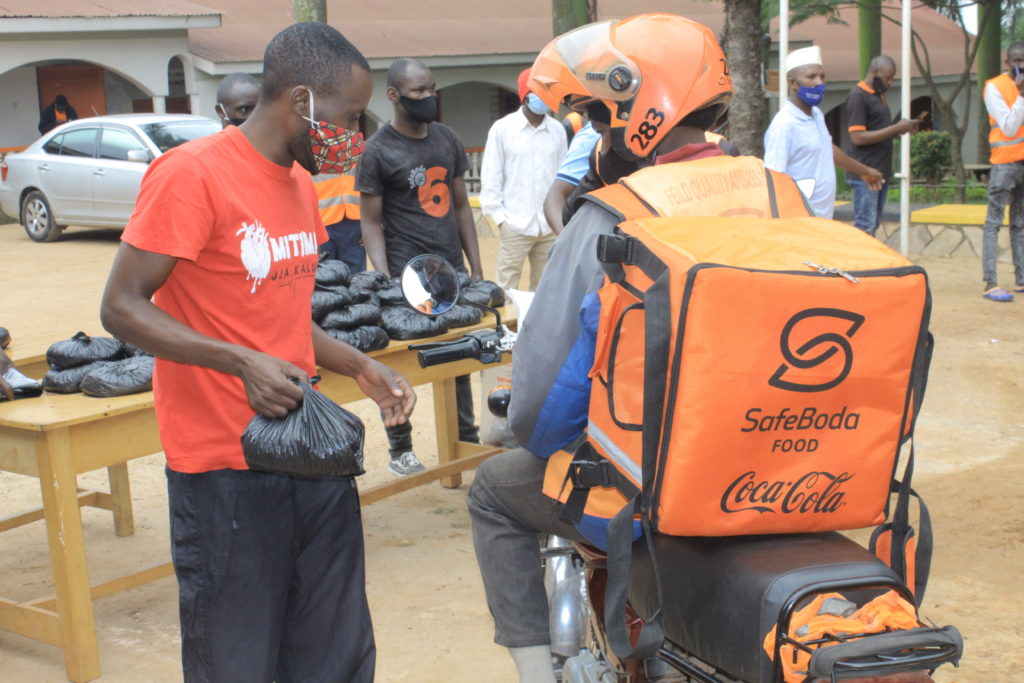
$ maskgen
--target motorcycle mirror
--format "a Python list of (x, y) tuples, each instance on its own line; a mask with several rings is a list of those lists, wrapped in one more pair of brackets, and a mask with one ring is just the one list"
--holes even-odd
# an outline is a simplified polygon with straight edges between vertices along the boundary
[(422, 254), (410, 260), (403, 269), (401, 277), (401, 287), (403, 295), (409, 305), (417, 311), (431, 317), (437, 317), (449, 311), (458, 301), (460, 293), (460, 285), (458, 275), (452, 264), (442, 257), (434, 254)]

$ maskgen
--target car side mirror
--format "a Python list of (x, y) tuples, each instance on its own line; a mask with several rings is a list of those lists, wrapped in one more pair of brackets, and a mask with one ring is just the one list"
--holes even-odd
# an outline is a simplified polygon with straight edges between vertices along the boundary
[(148, 164), (153, 160), (153, 156), (151, 152), (147, 150), (143, 150), (129, 150), (127, 153), (127, 160), (133, 162), (145, 163)]

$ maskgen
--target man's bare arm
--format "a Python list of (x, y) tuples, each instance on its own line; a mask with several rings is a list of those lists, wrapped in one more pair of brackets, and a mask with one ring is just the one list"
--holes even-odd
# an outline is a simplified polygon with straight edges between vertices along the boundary
[(549, 225), (555, 234), (559, 234), (564, 229), (564, 225), (562, 220), (563, 210), (566, 202), (576, 187), (570, 183), (559, 179), (555, 179), (546, 196), (543, 205), (543, 209), (545, 217)]
[(916, 132), (920, 123), (919, 119), (903, 119), (887, 127), (877, 130), (849, 131), (850, 138), (853, 144), (859, 146), (866, 146), (875, 144), (886, 141), (908, 132)]
[(152, 303), (151, 298), (171, 273), (177, 261), (174, 257), (148, 252), (122, 242), (109, 277), (101, 304), (101, 319), (104, 327), (116, 337), (167, 360), (209, 368), (238, 377), (243, 381), (250, 405), (256, 411), (270, 417), (282, 417), (297, 406), (303, 393), (288, 378), (308, 379), (306, 373), (295, 365), (254, 350), (203, 335), (164, 312)]
[(383, 230), (382, 218), (383, 206), (383, 196), (360, 193), (360, 220), (362, 239), (367, 254), (374, 269), (389, 276), (394, 275), (389, 272), (386, 255), (386, 245)]

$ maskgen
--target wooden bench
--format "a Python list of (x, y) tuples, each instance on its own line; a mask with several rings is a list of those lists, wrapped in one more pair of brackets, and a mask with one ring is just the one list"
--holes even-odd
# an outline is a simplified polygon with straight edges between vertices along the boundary
[[(113, 511), (115, 533), (122, 537), (134, 533), (127, 461), (161, 451), (151, 391), (145, 393), (108, 399), (91, 398), (81, 394), (62, 395), (46, 394), (39, 398), (0, 403), (0, 470), (36, 477), (40, 484), (42, 507), (0, 520), (0, 533), (41, 519), (45, 521), (56, 594), (22, 602), (0, 598), (0, 628), (62, 648), (68, 680), (78, 683), (96, 679), (101, 673), (92, 601), (173, 574), (172, 564), (165, 563), (94, 586), (90, 586), (80, 506), (89, 505)], [(432, 384), (439, 464), (423, 472), (361, 491), (361, 502), (366, 505), (435, 480), (450, 489), (461, 485), (461, 474), (503, 449), (459, 441), (454, 378), (487, 367), (472, 359), (420, 369), (415, 352), (408, 349), (409, 342), (392, 342), (387, 348), (368, 354), (404, 374), (415, 385)], [(352, 379), (323, 371), (320, 389), (339, 404), (366, 398)], [(77, 486), (77, 474), (107, 467), (110, 492), (84, 491)], [(45, 359), (39, 354), (17, 355), (11, 355), (25, 374), (38, 377), (45, 371)], [(453, 331), (427, 341), (451, 339), (494, 323), (489, 322)], [(514, 313), (509, 306), (501, 317), (512, 327)]]

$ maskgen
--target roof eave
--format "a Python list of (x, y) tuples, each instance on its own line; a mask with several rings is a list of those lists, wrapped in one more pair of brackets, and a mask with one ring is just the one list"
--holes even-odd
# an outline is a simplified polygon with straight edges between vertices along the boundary
[(198, 15), (152, 16), (61, 17), (0, 17), (0, 34), (34, 34), (75, 32), (148, 31), (185, 30), (195, 28), (218, 28), (221, 24), (221, 15), (217, 13)]

